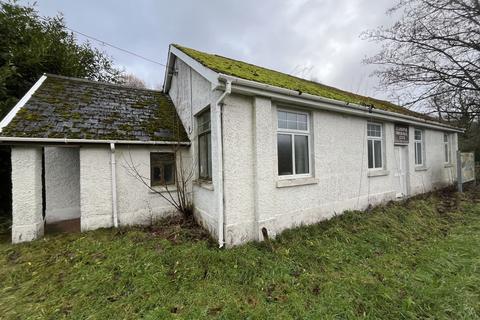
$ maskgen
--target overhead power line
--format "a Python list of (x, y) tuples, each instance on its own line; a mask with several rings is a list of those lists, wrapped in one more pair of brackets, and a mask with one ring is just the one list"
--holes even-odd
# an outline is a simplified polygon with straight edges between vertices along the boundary
[[(114, 45), (108, 42), (92, 36), (71, 28), (65, 25), (65, 29), (97, 42), (105, 46), (107, 46), (128, 54), (132, 55), (136, 57), (155, 64), (160, 65), (167, 68), (166, 64), (159, 62), (129, 50), (121, 48), (121, 47)], [(41, 19), (49, 23), (49, 19), (47, 17), (37, 16)], [(0, 1), (0, 4), (11, 4), (4, 1)]]
[(84, 33), (65, 26), (66, 29), (70, 31), (83, 36), (87, 38), (95, 41), (98, 42), (103, 45), (111, 47), (115, 49), (123, 52), (137, 57), (147, 61), (153, 63), (166, 67), (166, 65), (162, 63), (143, 56), (141, 55), (126, 49), (124, 49), (97, 38), (86, 34)]

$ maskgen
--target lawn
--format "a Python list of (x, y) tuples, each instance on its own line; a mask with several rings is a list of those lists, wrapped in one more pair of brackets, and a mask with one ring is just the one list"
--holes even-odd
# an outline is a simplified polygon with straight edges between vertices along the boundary
[(111, 229), (78, 234), (49, 236), (39, 241), (13, 246), (5, 242), (0, 245), (0, 317), (4, 319), (37, 319), (50, 318), (105, 319), (222, 318), (226, 319), (305, 318), (309, 319), (398, 318), (471, 319), (480, 318), (480, 191), (473, 191), (464, 195), (442, 192), (379, 207), (367, 212), (350, 212), (317, 225), (287, 231), (271, 243), (253, 243), (228, 250), (218, 249), (204, 232), (188, 223), (164, 222), (150, 228)]

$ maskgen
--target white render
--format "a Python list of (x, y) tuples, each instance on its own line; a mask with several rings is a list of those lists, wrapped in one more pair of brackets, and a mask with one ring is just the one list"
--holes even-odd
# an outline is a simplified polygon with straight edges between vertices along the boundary
[[(118, 218), (120, 226), (144, 224), (149, 224), (159, 219), (177, 213), (175, 209), (159, 195), (151, 190), (136, 178), (136, 175), (132, 168), (135, 168), (144, 177), (150, 177), (150, 152), (174, 152), (171, 146), (116, 146), (116, 173)], [(111, 227), (113, 226), (112, 202), (110, 149), (109, 145), (95, 146), (83, 146), (80, 150), (80, 165), (81, 227), (82, 231)], [(182, 158), (185, 169), (190, 167), (190, 159), (187, 151), (182, 151)]]
[[(266, 228), (269, 235), (273, 237), (285, 229), (321, 221), (349, 210), (363, 210), (370, 206), (397, 199), (401, 191), (394, 141), (394, 124), (409, 122), (400, 118), (396, 121), (377, 118), (310, 108), (309, 103), (299, 104), (286, 102), (286, 98), (276, 99), (267, 95), (250, 93), (240, 87), (224, 100), (222, 108), (223, 172), (224, 190), (223, 194), (224, 214), (224, 241), (228, 247), (254, 240), (263, 240), (261, 229)], [(453, 184), (456, 180), (455, 153), (458, 148), (457, 135), (453, 130), (438, 128), (431, 124), (418, 121), (418, 125), (409, 125), (410, 143), (402, 149), (408, 154), (406, 182), (407, 186), (406, 196), (411, 196)], [(309, 112), (311, 124), (311, 152), (312, 172), (310, 177), (298, 179), (282, 179), (277, 172), (277, 107)], [(196, 131), (194, 117), (207, 106), (211, 106), (213, 123), (214, 96), (220, 96), (224, 89), (210, 82), (177, 57), (174, 61), (174, 72), (167, 93), (171, 96), (185, 126), (190, 133), (192, 158), (196, 159)], [(194, 204), (198, 218), (214, 237), (218, 237), (218, 214), (215, 187), (221, 177), (213, 170), (212, 185), (198, 184), (194, 186)], [(384, 156), (385, 168), (381, 170), (368, 170), (366, 128), (369, 121), (381, 123), (384, 130)], [(426, 164), (421, 167), (415, 167), (413, 137), (415, 127), (424, 130)], [(451, 136), (451, 164), (444, 164), (443, 135), (447, 131)], [(214, 144), (219, 134), (212, 123), (212, 149), (213, 167), (218, 157)]]
[(51, 223), (66, 220), (80, 218), (80, 174), (79, 147), (46, 147), (44, 152), (45, 162), (45, 184), (46, 210), (45, 215), (46, 223)]
[[(226, 244), (230, 246), (256, 239), (261, 240), (261, 230), (264, 226), (271, 237), (286, 229), (320, 221), (342, 213), (346, 210), (364, 210), (369, 206), (396, 199), (399, 187), (399, 182), (395, 175), (397, 168), (394, 154), (393, 131), (394, 123), (383, 123), (386, 136), (384, 144), (386, 168), (374, 176), (367, 166), (366, 128), (368, 119), (323, 111), (310, 111), (312, 130), (312, 156), (313, 172), (311, 177), (298, 179), (282, 179), (277, 173), (276, 129), (277, 125), (276, 111), (279, 105), (264, 98), (251, 98), (232, 94), (226, 101), (224, 107), (224, 139)], [(408, 145), (409, 161), (409, 196), (452, 184), (456, 179), (455, 162), (446, 166), (443, 161), (443, 132), (425, 129), (426, 167), (415, 168), (413, 142)], [(456, 134), (454, 134), (452, 149), (456, 150)], [(280, 104), (282, 108), (296, 108)], [(413, 139), (413, 126), (409, 135)]]
[(17, 243), (34, 240), (43, 235), (44, 227), (42, 213), (42, 149), (40, 148), (13, 146), (11, 154), (12, 168), (12, 235), (12, 243)]
[[(174, 104), (192, 143), (190, 149), (190, 153), (193, 160), (193, 165), (198, 172), (196, 161), (197, 151), (196, 130), (194, 116), (208, 107), (212, 109), (221, 92), (211, 90), (211, 83), (204, 78), (180, 59), (176, 59), (175, 63), (176, 75), (173, 77), (169, 94)], [(215, 119), (212, 115), (212, 129), (211, 133), (212, 139), (212, 182), (206, 182), (194, 181), (193, 186), (193, 196), (194, 212), (198, 222), (208, 230), (216, 238), (218, 234), (218, 206), (216, 200), (219, 196), (217, 191), (219, 179), (217, 167), (218, 161), (218, 147), (216, 143), (218, 133), (214, 130), (215, 126)]]

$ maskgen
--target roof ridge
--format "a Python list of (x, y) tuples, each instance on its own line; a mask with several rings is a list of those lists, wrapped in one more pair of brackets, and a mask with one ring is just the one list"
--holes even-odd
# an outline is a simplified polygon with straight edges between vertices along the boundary
[(104, 82), (105, 81), (100, 81), (92, 80), (84, 78), (72, 77), (60, 75), (49, 73), (44, 73), (44, 74), (48, 79), (49, 77), (68, 80), (78, 81), (80, 82), (91, 83), (99, 85), (109, 86), (122, 88), (126, 89), (130, 89), (143, 91), (147, 91), (164, 94), (163, 90), (158, 90), (147, 88), (139, 88), (131, 86), (120, 84)]

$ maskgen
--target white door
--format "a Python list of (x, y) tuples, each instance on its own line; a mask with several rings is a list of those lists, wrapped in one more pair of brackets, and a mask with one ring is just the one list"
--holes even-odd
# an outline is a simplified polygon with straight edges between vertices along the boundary
[(402, 198), (408, 196), (408, 188), (407, 184), (408, 178), (408, 146), (395, 146), (395, 159), (396, 165), (395, 172), (395, 176), (397, 180), (397, 195), (396, 193), (397, 198)]

